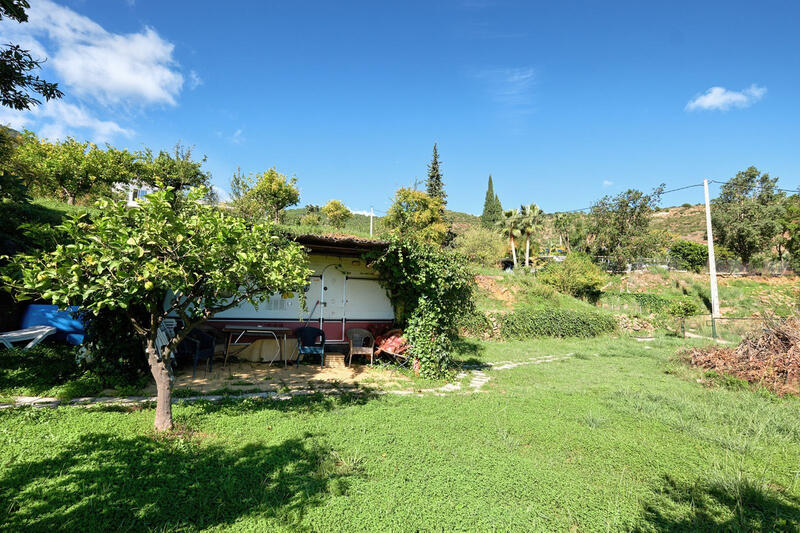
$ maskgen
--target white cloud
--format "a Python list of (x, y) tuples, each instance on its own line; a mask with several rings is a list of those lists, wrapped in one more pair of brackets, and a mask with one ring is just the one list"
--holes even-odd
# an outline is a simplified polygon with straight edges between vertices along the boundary
[(607, 180), (603, 180), (602, 185), (605, 188), (612, 186), (614, 183), (613, 181), (606, 179)]
[(118, 135), (131, 136), (133, 132), (112, 121), (100, 120), (84, 107), (61, 101), (50, 101), (32, 110), (33, 116), (42, 120), (43, 124), (39, 132), (42, 137), (53, 139), (59, 139), (75, 133), (76, 130), (88, 130), (89, 135), (94, 142), (108, 142)]
[(211, 188), (217, 196), (219, 202), (225, 203), (231, 200), (230, 194), (224, 189), (215, 185), (212, 185)]
[(195, 70), (191, 70), (189, 74), (189, 86), (192, 91), (202, 84), (204, 81)]
[[(76, 130), (87, 130), (94, 141), (106, 141), (118, 135), (130, 136), (133, 132), (114, 121), (101, 119), (97, 116), (111, 112), (124, 113), (153, 105), (175, 105), (184, 84), (184, 78), (173, 55), (174, 45), (161, 37), (153, 28), (145, 27), (139, 32), (125, 34), (111, 33), (89, 18), (49, 0), (38, 0), (28, 11), (29, 23), (3, 26), (3, 38), (29, 49), (35, 57), (47, 58), (45, 77), (51, 81), (57, 81), (67, 95), (64, 100), (47, 102), (32, 110), (15, 116), (7, 122), (36, 129), (43, 136), (52, 138), (77, 134)], [(189, 83), (193, 86), (203, 82), (196, 73), (190, 72)]]
[(47, 0), (41, 0), (33, 4), (29, 12), (29, 23), (16, 26), (13, 32), (38, 41), (42, 49), (50, 49), (50, 62), (71, 92), (97, 99), (106, 104), (124, 104), (133, 105), (161, 103), (175, 105), (175, 98), (182, 88), (183, 80), (173, 56), (174, 45), (160, 37), (154, 29), (146, 27), (140, 32), (122, 35), (109, 32), (87, 17)]
[(526, 110), (532, 103), (532, 92), (535, 82), (535, 72), (533, 68), (527, 67), (517, 67), (513, 68), (501, 68), (485, 69), (478, 72), (477, 77), (485, 81), (490, 95), (499, 104), (520, 110)]
[(62, 139), (68, 136), (84, 136), (97, 143), (108, 142), (119, 135), (129, 137), (134, 134), (132, 130), (120, 126), (117, 122), (99, 119), (86, 107), (59, 100), (51, 100), (31, 109), (30, 111), (0, 110), (0, 124), (7, 125), (18, 130), (37, 126), (38, 133), (41, 137), (53, 140)]
[(244, 141), (242, 129), (237, 129), (231, 137), (230, 140), (233, 144), (239, 144)]
[(0, 125), (7, 126), (16, 130), (20, 130), (28, 126), (31, 120), (27, 114), (3, 107), (0, 110)]
[(745, 108), (762, 99), (767, 91), (766, 87), (760, 87), (754, 84), (749, 87), (741, 91), (731, 91), (723, 87), (712, 87), (702, 94), (697, 96), (688, 102), (685, 108), (687, 111), (702, 110), (716, 110), (725, 111), (731, 108)]

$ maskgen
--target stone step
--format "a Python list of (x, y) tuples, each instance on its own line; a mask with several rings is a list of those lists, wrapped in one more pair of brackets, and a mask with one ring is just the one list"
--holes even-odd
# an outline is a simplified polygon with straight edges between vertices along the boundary
[(326, 368), (344, 368), (346, 365), (346, 358), (344, 354), (334, 353), (326, 353), (324, 359)]

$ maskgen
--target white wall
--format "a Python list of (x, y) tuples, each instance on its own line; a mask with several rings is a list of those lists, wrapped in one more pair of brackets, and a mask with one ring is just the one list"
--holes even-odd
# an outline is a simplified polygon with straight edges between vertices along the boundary
[[(251, 304), (245, 302), (234, 308), (215, 315), (215, 319), (248, 319), (263, 320), (267, 319), (298, 320), (307, 320), (312, 310), (311, 319), (319, 319), (321, 311), (325, 319), (340, 319), (391, 320), (394, 316), (392, 305), (384, 289), (377, 280), (377, 274), (366, 266), (363, 259), (309, 254), (309, 266), (314, 271), (306, 296), (306, 309), (302, 310), (299, 295), (289, 298), (283, 298), (279, 295), (275, 295), (255, 309)], [(369, 279), (345, 279), (350, 276)], [(325, 305), (314, 305), (321, 300), (325, 301)], [(324, 283), (326, 290), (321, 291), (323, 277)]]

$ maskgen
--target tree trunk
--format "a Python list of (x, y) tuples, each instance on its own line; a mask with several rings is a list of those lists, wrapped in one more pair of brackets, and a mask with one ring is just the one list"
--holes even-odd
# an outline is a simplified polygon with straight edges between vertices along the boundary
[(516, 268), (518, 263), (515, 244), (515, 240), (512, 236), (510, 240), (511, 244), (512, 252), (513, 263), (515, 268)]
[(530, 239), (528, 236), (526, 239), (526, 246), (525, 263), (525, 267), (528, 268), (530, 264)]
[(171, 430), (173, 426), (171, 406), (171, 395), (174, 382), (174, 377), (169, 357), (159, 357), (153, 339), (148, 339), (146, 347), (150, 368), (156, 384), (157, 390), (157, 400), (154, 427), (158, 431), (162, 431)]
[(62, 186), (62, 190), (67, 199), (67, 204), (70, 205), (75, 205), (76, 200), (76, 196), (68, 190)]

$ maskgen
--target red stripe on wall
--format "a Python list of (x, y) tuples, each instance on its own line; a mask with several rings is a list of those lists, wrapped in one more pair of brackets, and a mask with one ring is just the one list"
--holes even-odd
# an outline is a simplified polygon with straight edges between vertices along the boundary
[[(221, 331), (228, 326), (279, 327), (287, 328), (293, 331), (304, 326), (319, 327), (319, 320), (312, 320), (308, 322), (296, 320), (223, 319), (208, 320), (205, 324)], [(344, 331), (351, 328), (367, 329), (376, 336), (381, 334), (392, 328), (393, 320), (359, 320), (345, 319)], [(323, 320), (323, 330), (326, 336), (326, 342), (346, 341), (346, 336), (343, 336), (342, 319)], [(244, 335), (241, 340), (245, 342), (251, 342), (264, 337), (248, 337)], [(293, 332), (289, 336), (294, 337)]]

